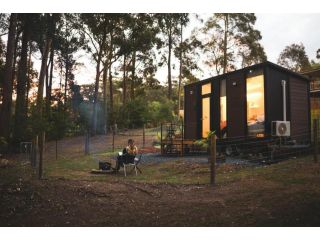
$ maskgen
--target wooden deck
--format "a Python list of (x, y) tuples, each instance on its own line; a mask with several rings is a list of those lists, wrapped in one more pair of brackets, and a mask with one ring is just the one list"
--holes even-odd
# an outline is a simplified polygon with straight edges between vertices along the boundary
[(161, 143), (161, 153), (162, 155), (169, 154), (174, 154), (183, 155), (188, 151), (193, 150), (197, 149), (196, 148), (194, 144), (195, 140), (189, 139), (169, 139), (167, 140), (162, 140)]

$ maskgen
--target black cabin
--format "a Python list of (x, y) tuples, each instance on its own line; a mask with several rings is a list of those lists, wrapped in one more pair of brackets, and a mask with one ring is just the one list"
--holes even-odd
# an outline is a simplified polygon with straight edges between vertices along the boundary
[(266, 62), (255, 65), (186, 85), (184, 88), (184, 139), (198, 139), (206, 137), (209, 131), (215, 131), (218, 137), (227, 139), (236, 138), (263, 138), (270, 137), (275, 134), (272, 128), (273, 121), (285, 121), (289, 122), (290, 138), (295, 141), (304, 143), (310, 141), (310, 103), (309, 98), (310, 92), (309, 79), (306, 77), (277, 65), (270, 62)]

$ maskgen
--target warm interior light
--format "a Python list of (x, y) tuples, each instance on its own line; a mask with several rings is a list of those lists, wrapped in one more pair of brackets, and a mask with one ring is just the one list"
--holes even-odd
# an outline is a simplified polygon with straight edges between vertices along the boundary
[(252, 136), (260, 137), (264, 137), (264, 123), (265, 119), (264, 98), (264, 75), (254, 75), (256, 76), (246, 78), (246, 84), (247, 94), (247, 116), (248, 134)]
[(206, 97), (202, 99), (202, 137), (205, 139), (210, 131), (210, 97)]
[(226, 79), (222, 79), (220, 83), (220, 125), (221, 137), (227, 137), (227, 105), (226, 88)]
[(206, 84), (202, 85), (202, 88), (201, 91), (202, 89), (201, 94), (203, 95), (212, 93), (211, 92), (211, 83)]

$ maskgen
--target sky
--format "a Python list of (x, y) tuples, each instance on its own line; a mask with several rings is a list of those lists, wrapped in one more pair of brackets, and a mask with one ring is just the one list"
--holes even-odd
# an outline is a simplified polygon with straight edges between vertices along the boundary
[[(295, 43), (303, 43), (306, 49), (309, 59), (315, 59), (317, 49), (320, 49), (320, 31), (317, 31), (320, 20), (320, 14), (313, 14), (309, 13), (305, 14), (281, 14), (277, 13), (271, 14), (266, 14), (258, 13), (255, 27), (262, 32), (262, 40), (261, 42), (265, 49), (269, 61), (276, 63), (280, 52), (288, 45)], [(83, 62), (85, 66), (77, 71), (76, 75), (76, 79), (79, 84), (93, 82), (95, 75), (95, 67), (88, 58), (88, 56), (82, 55), (79, 61)], [(200, 27), (203, 25), (193, 17), (191, 17), (191, 21), (185, 31), (184, 36), (187, 37), (195, 27)], [(166, 83), (167, 73), (167, 69), (165, 66), (158, 69), (156, 76), (162, 83)], [(198, 78), (203, 79), (211, 76), (204, 71), (203, 73), (198, 73)], [(199, 14), (205, 20), (212, 14)], [(174, 76), (178, 76), (178, 67), (172, 70)]]
[(320, 33), (319, 28), (320, 18), (320, 14), (257, 14), (256, 28), (261, 31), (262, 35), (262, 40), (261, 42), (265, 49), (269, 61), (276, 63), (278, 57), (280, 52), (288, 45), (295, 43), (303, 43), (306, 49), (307, 54), (310, 59), (316, 59), (316, 52), (320, 47)]

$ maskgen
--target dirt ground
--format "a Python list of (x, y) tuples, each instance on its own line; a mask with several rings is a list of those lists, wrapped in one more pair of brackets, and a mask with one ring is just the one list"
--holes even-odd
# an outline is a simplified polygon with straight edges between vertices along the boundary
[[(246, 167), (224, 164), (217, 167), (217, 183), (215, 187), (209, 186), (209, 164), (190, 163), (180, 160), (173, 162), (159, 163), (142, 166), (143, 174), (137, 176), (131, 175), (125, 179), (122, 174), (107, 176), (90, 176), (86, 165), (80, 169), (69, 168), (65, 170), (64, 174), (73, 172), (82, 173), (68, 178), (64, 175), (47, 174), (45, 180), (37, 180), (35, 173), (28, 164), (20, 160), (15, 156), (10, 156), (9, 165), (0, 169), (0, 226), (320, 226), (320, 163), (313, 163), (311, 157), (294, 159), (268, 166), (254, 167)], [(67, 167), (66, 162), (71, 162), (73, 167), (81, 154), (79, 141), (70, 138), (64, 141), (74, 144), (68, 158), (59, 161), (65, 161), (63, 167)], [(55, 160), (47, 159), (46, 165)], [(64, 156), (68, 155), (68, 150), (64, 149)]]
[[(312, 179), (318, 181), (311, 184), (303, 184), (296, 182), (289, 184), (283, 184), (273, 180), (263, 179), (256, 176), (252, 176), (245, 179), (224, 184), (219, 182), (214, 189), (207, 184), (192, 184), (140, 183), (132, 181), (113, 181), (107, 182), (57, 179), (41, 180), (25, 180), (25, 177), (10, 180), (0, 185), (0, 226), (320, 226), (320, 200), (319, 176)], [(308, 167), (300, 170), (319, 174), (319, 165), (317, 169)]]

